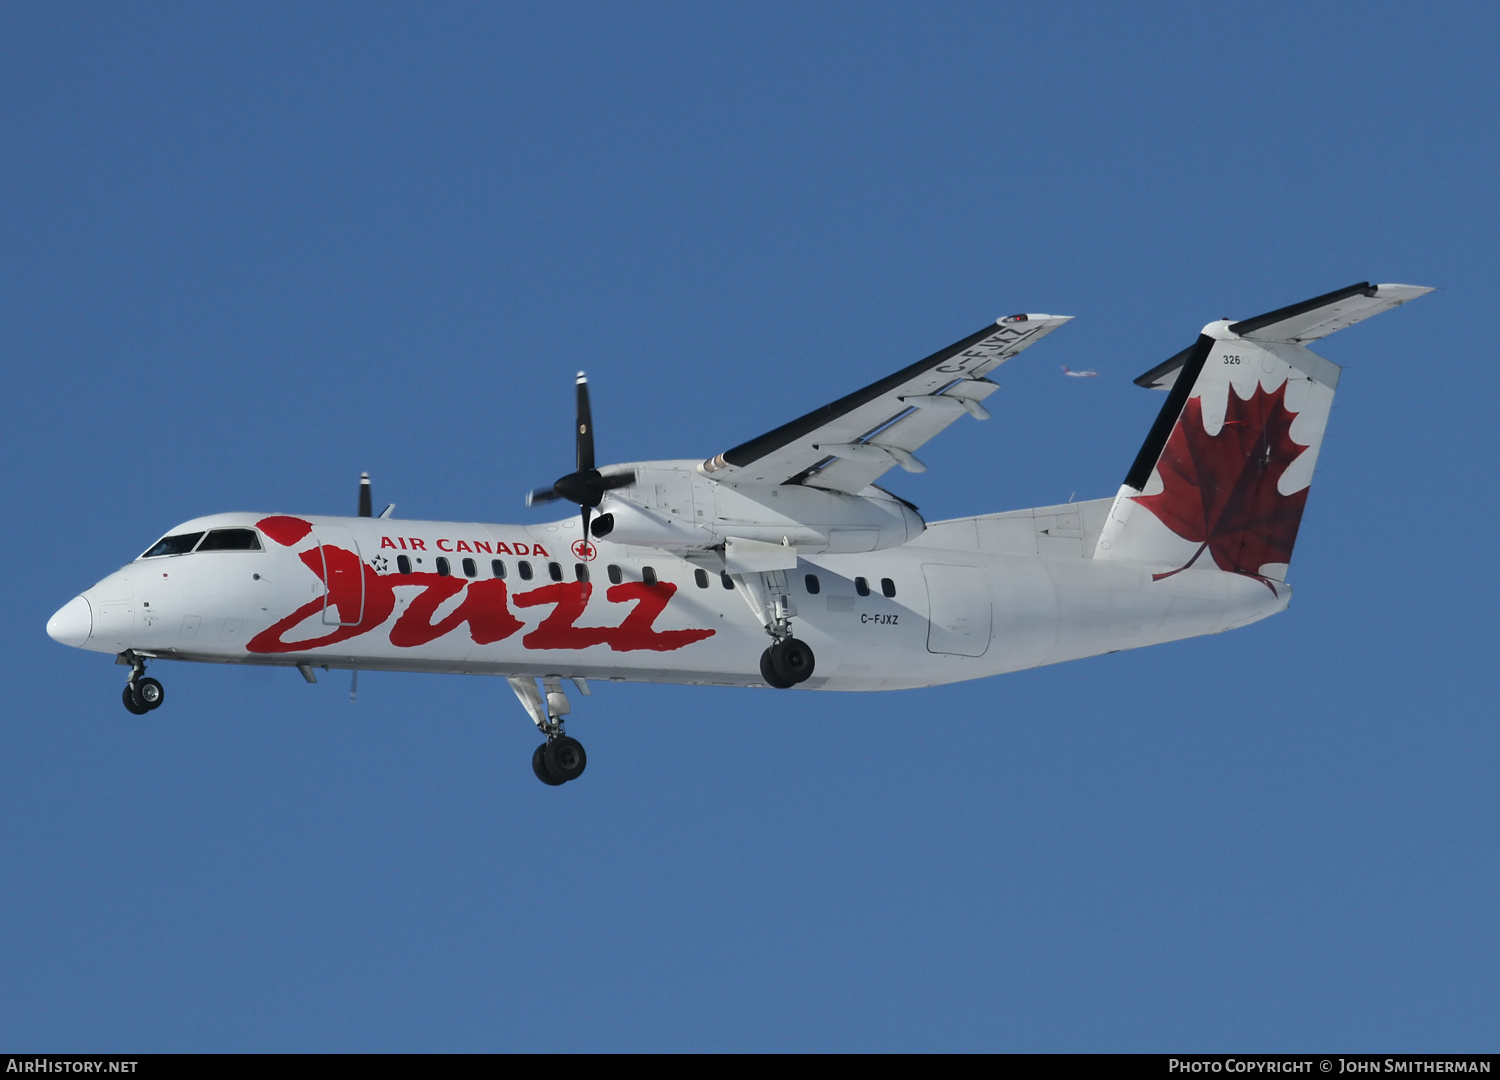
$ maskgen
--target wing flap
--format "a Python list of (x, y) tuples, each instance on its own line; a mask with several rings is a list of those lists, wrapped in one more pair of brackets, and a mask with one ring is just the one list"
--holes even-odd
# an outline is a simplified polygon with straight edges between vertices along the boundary
[(1067, 321), (1069, 317), (1031, 314), (1007, 317), (902, 370), (704, 462), (703, 471), (714, 479), (731, 482), (741, 479), (774, 483), (797, 483), (855, 493), (899, 463), (912, 468), (911, 453), (965, 413), (985, 415), (978, 403), (999, 387), (982, 377)]

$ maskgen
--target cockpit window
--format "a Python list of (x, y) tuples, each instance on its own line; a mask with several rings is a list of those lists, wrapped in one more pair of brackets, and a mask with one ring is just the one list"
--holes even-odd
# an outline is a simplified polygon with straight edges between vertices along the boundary
[(197, 550), (202, 551), (257, 551), (262, 550), (256, 531), (248, 528), (228, 528), (211, 530)]
[(205, 533), (201, 532), (196, 532), (172, 535), (163, 538), (147, 551), (142, 558), (184, 554), (191, 551)]

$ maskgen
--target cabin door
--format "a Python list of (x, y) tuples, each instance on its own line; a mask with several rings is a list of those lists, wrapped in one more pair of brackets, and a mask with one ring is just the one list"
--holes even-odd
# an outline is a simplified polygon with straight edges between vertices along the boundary
[(319, 545), (322, 560), (325, 591), (322, 620), (325, 625), (358, 625), (362, 619), (365, 599), (363, 565), (359, 547), (350, 530), (340, 526), (318, 526), (313, 529)]
[(992, 605), (986, 576), (981, 570), (971, 567), (935, 564), (924, 564), (922, 568), (928, 591), (929, 617), (928, 649), (931, 653), (977, 657), (983, 655), (989, 647), (992, 624)]

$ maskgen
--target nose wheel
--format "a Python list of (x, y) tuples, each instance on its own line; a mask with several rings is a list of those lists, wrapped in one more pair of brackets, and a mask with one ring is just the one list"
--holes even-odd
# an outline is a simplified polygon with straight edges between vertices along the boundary
[(125, 654), (133, 658), (131, 674), (123, 691), (122, 700), (126, 709), (133, 714), (142, 715), (159, 707), (164, 701), (164, 688), (158, 680), (145, 676), (144, 660), (133, 654)]

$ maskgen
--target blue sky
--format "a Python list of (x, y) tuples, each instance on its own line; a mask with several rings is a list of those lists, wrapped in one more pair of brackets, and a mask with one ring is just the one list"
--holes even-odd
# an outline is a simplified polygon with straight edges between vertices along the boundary
[[(9, 408), (0, 431), (12, 602), (3, 637), (12, 672), (0, 735), (0, 1042), (6, 1049), (479, 1050), (530, 1049), (1493, 1050), (1500, 1006), (1495, 500), (1497, 15), (1491, 5), (1237, 5), (38, 5), (0, 9), (0, 346)], [(1295, 556), (1290, 612), (1231, 634), (928, 691), (855, 696), (605, 685), (569, 723), (591, 754), (583, 781), (550, 791), (529, 775), (534, 734), (503, 681), (368, 673), (352, 706), (342, 675), (310, 687), (288, 671), (157, 666), (170, 701), (143, 721), (119, 707), (123, 668), (48, 640), (46, 616), (183, 518), (225, 509), (352, 513), (361, 469), (403, 517), (528, 521), (520, 495), (570, 467), (571, 374), (590, 371), (601, 460), (709, 456), (910, 362), (1013, 310), (1078, 316), (999, 375), (990, 424), (961, 424), (923, 450), (929, 473), (891, 479), (930, 519), (1113, 494), (1160, 403), (1129, 380), (1185, 346), (1206, 321), (1254, 314), (1364, 279), (1434, 285), (1439, 292), (1325, 341), (1320, 351), (1346, 367)], [(1065, 380), (1060, 365), (1097, 368), (1099, 380)]]

